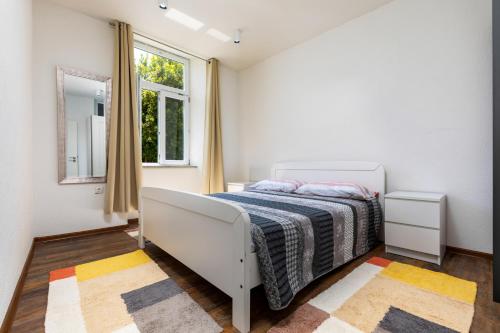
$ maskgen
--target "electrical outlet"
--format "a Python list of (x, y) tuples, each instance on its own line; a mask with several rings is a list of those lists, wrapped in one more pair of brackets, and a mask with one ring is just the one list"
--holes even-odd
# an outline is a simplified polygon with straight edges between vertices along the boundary
[(104, 186), (103, 185), (99, 185), (95, 187), (95, 192), (93, 192), (97, 195), (98, 194), (103, 194), (104, 190)]

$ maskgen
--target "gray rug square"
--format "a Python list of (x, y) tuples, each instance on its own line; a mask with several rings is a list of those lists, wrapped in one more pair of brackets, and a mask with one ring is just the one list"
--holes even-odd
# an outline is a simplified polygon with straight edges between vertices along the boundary
[(405, 333), (409, 332), (436, 333), (459, 333), (456, 331), (419, 317), (395, 307), (391, 306), (388, 311), (380, 322), (374, 333)]
[(149, 306), (144, 307), (132, 313), (131, 314), (137, 327), (140, 332), (151, 333), (217, 333), (222, 331), (222, 328), (214, 321), (212, 317), (201, 308), (186, 292), (182, 292)]
[(131, 313), (135, 312), (143, 308), (157, 303), (183, 292), (183, 290), (176, 284), (174, 280), (168, 278), (153, 284), (122, 294), (121, 296), (127, 307), (128, 312)]

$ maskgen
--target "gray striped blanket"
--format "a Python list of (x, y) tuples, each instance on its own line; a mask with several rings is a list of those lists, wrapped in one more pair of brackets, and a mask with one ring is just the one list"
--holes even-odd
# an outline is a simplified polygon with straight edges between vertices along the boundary
[(299, 291), (313, 280), (343, 264), (369, 251), (376, 243), (382, 220), (381, 208), (377, 198), (368, 201), (302, 195), (264, 191), (245, 191), (230, 193), (220, 193), (211, 195), (220, 199), (227, 200), (244, 208), (249, 214), (252, 223), (251, 232), (259, 264), (260, 273), (270, 308), (274, 310), (285, 308)]

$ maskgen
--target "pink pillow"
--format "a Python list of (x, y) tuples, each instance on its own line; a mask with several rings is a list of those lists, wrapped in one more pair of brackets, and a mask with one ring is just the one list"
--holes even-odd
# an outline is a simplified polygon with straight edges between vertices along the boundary
[(271, 180), (263, 180), (256, 183), (248, 187), (254, 190), (273, 191), (291, 193), (297, 190), (300, 186), (304, 184), (303, 182), (295, 180), (275, 180), (269, 179)]
[(322, 182), (308, 183), (301, 186), (294, 192), (298, 194), (313, 195), (335, 197), (341, 198), (356, 199), (362, 199), (364, 200), (372, 198), (377, 197), (377, 193), (372, 192), (363, 186), (356, 184), (352, 183), (340, 182), (332, 182)]

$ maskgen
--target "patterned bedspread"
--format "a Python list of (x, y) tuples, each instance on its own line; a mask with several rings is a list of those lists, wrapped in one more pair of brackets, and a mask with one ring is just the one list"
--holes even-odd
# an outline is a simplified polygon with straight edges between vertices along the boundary
[(217, 198), (230, 201), (244, 208), (249, 214), (252, 223), (251, 232), (258, 260), (261, 277), (271, 309), (276, 310), (285, 308), (299, 291), (313, 280), (343, 264), (369, 251), (376, 243), (382, 220), (382, 214), (378, 198), (366, 201), (302, 195), (264, 191), (245, 191), (240, 192), (212, 194)]

